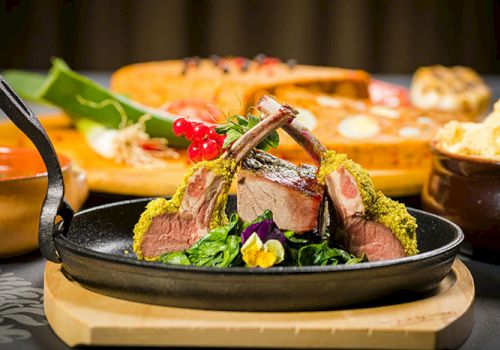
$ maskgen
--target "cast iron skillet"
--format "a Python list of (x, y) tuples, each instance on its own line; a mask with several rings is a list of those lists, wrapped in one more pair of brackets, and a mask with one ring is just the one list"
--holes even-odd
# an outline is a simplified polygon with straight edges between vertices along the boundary
[[(73, 216), (73, 211), (63, 199), (64, 191), (61, 170), (52, 145), (38, 120), (0, 77), (0, 107), (17, 126), (30, 137), (42, 156), (48, 171), (48, 190), (41, 213), (39, 229), (39, 241), (41, 253), (50, 261), (61, 264), (66, 277), (77, 281), (86, 288), (111, 296), (141, 302), (181, 307), (223, 310), (275, 311), (317, 310), (344, 307), (373, 301), (385, 297), (386, 302), (396, 295), (409, 295), (418, 297), (436, 287), (449, 272), (463, 235), (459, 227), (437, 216), (418, 210), (410, 209), (410, 213), (416, 217), (418, 224), (418, 242), (421, 253), (415, 256), (380, 262), (372, 262), (353, 265), (297, 267), (275, 267), (267, 269), (229, 268), (213, 268), (169, 265), (136, 260), (132, 252), (132, 229), (149, 199), (139, 199), (101, 206), (80, 212)], [(229, 210), (235, 211), (235, 197), (230, 197)], [(56, 225), (56, 216), (61, 219)]]

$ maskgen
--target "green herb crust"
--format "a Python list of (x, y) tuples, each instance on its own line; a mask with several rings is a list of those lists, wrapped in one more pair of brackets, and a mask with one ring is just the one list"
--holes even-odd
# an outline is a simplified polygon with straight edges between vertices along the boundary
[(353, 176), (358, 186), (368, 219), (373, 219), (391, 230), (401, 243), (407, 255), (414, 255), (418, 253), (417, 245), (416, 232), (417, 225), (415, 218), (410, 215), (403, 204), (399, 203), (388, 198), (380, 192), (376, 192), (372, 181), (367, 171), (358, 164), (348, 159), (345, 154), (338, 154), (333, 151), (326, 151), (323, 155), (319, 171), (317, 177), (319, 183), (324, 184), (324, 180), (326, 176), (337, 169), (342, 165)]
[[(225, 211), (228, 195), (228, 191), (237, 168), (237, 164), (233, 161), (222, 158), (218, 158), (217, 160), (205, 161), (197, 163), (187, 170), (180, 185), (177, 187), (176, 191), (170, 200), (159, 198), (153, 200), (148, 203), (145, 210), (141, 215), (139, 220), (134, 228), (134, 238), (133, 249), (139, 259), (143, 259), (141, 248), (142, 241), (152, 222), (153, 218), (163, 214), (175, 212), (179, 210), (190, 177), (198, 171), (203, 168), (225, 178), (226, 182), (226, 187), (218, 197), (215, 205), (213, 217), (210, 222), (211, 229), (227, 224), (228, 220)], [(146, 260), (156, 260), (159, 258), (146, 258)]]
[(372, 181), (367, 171), (358, 164), (347, 158), (346, 154), (341, 154), (330, 150), (323, 153), (321, 164), (318, 172), (317, 179), (320, 184), (324, 185), (325, 181), (324, 180), (327, 175), (333, 172), (342, 166), (353, 175), (354, 178), (357, 183), (362, 198), (363, 204), (367, 207), (371, 206), (376, 197), (376, 195)]
[(317, 181), (322, 185), (326, 184), (324, 180), (327, 175), (335, 171), (344, 161), (348, 159), (345, 154), (339, 154), (334, 151), (329, 150), (323, 153), (321, 159), (321, 164), (317, 176)]
[(219, 158), (215, 160), (203, 162), (201, 164), (205, 163), (205, 169), (209, 170), (220, 176), (224, 177), (225, 181), (225, 188), (221, 192), (217, 198), (212, 218), (210, 222), (210, 229), (214, 229), (221, 226), (226, 225), (229, 223), (226, 213), (226, 207), (229, 189), (237, 169), (238, 165), (234, 160), (230, 160)]
[(418, 254), (416, 231), (417, 227), (416, 219), (409, 214), (404, 204), (395, 201), (385, 196), (382, 192), (378, 191), (376, 194), (376, 199), (368, 210), (367, 214), (380, 223), (391, 230), (401, 243), (406, 254), (410, 256)]

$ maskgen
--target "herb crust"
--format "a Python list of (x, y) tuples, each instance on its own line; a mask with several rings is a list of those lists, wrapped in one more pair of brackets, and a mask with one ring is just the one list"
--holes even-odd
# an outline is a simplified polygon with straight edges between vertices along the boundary
[(228, 191), (237, 168), (236, 161), (225, 159), (221, 157), (217, 159), (209, 161), (204, 161), (197, 163), (187, 170), (180, 185), (177, 187), (176, 191), (170, 200), (163, 198), (156, 198), (148, 203), (145, 210), (141, 215), (139, 220), (133, 229), (134, 237), (133, 249), (136, 254), (138, 259), (155, 260), (159, 258), (144, 258), (142, 254), (141, 247), (144, 236), (149, 229), (154, 218), (164, 214), (179, 211), (190, 177), (203, 168), (219, 176), (224, 177), (226, 183), (224, 188), (217, 198), (212, 218), (209, 225), (211, 229), (226, 224), (228, 221), (225, 211), (228, 195)]
[(380, 191), (376, 192), (372, 181), (367, 171), (358, 164), (347, 158), (346, 154), (340, 154), (330, 150), (323, 153), (319, 171), (318, 169), (317, 179), (320, 184), (324, 184), (326, 176), (342, 166), (353, 176), (359, 188), (367, 219), (373, 219), (391, 230), (401, 243), (404, 250), (408, 256), (418, 254), (416, 232), (417, 225), (415, 218), (410, 215), (404, 205), (387, 197)]

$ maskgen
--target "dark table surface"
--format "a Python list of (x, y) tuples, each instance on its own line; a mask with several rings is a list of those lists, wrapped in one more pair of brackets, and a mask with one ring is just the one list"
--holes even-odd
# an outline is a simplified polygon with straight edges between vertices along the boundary
[[(43, 273), (45, 261), (38, 251), (19, 257), (0, 260), (0, 350), (26, 350), (45, 349), (56, 350), (68, 348), (53, 332), (48, 324), (43, 311)], [(470, 335), (460, 349), (464, 350), (475, 349), (500, 349), (500, 265), (496, 265), (478, 261), (464, 256), (459, 257), (466, 264), (473, 276), (476, 290), (475, 307), (475, 323)], [(410, 77), (406, 75), (382, 75), (377, 78), (405, 85), (409, 85)], [(112, 197), (95, 194), (86, 203), (87, 207), (119, 199), (119, 197)], [(486, 77), (487, 82), (492, 88), (495, 102), (500, 96), (500, 77)], [(85, 73), (103, 84), (107, 84), (110, 74), (102, 73)], [(418, 207), (419, 203), (418, 196), (404, 199), (409, 205)], [(41, 112), (51, 111), (37, 106), (34, 111)]]

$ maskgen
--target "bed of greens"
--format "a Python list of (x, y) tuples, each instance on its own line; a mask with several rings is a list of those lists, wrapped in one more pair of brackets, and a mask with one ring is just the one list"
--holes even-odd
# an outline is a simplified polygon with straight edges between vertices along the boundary
[(236, 213), (231, 214), (228, 225), (218, 227), (212, 230), (190, 248), (183, 251), (168, 253), (161, 256), (159, 261), (166, 264), (217, 267), (228, 267), (239, 266), (267, 268), (273, 266), (321, 266), (343, 264), (354, 264), (364, 261), (363, 257), (359, 258), (347, 252), (340, 247), (331, 244), (328, 233), (323, 239), (312, 233), (298, 235), (291, 231), (283, 231), (279, 229), (273, 220), (273, 215), (271, 211), (267, 210), (251, 222), (243, 222)]

